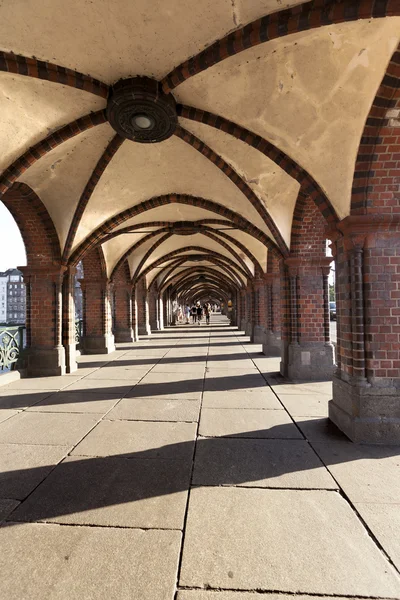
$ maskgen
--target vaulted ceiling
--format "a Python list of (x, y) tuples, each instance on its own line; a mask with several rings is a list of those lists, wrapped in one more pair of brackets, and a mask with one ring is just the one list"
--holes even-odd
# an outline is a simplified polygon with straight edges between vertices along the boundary
[[(20, 0), (0, 4), (0, 170), (0, 192), (4, 192), (16, 181), (29, 185), (44, 203), (54, 223), (65, 263), (79, 261), (86, 249), (101, 244), (109, 277), (126, 258), (133, 279), (145, 274), (150, 284), (155, 278), (160, 286), (177, 285), (192, 273), (207, 273), (210, 289), (218, 280), (221, 286), (240, 286), (258, 270), (266, 271), (268, 250), (284, 254), (290, 250), (292, 218), (299, 190), (312, 187), (328, 206), (333, 219), (341, 219), (349, 215), (354, 166), (365, 121), (391, 56), (399, 41), (400, 11), (395, 2), (366, 2), (364, 11), (352, 0), (305, 3), (276, 0), (107, 0)], [(143, 76), (158, 79), (160, 91), (175, 97), (178, 123), (173, 136), (157, 143), (141, 143), (124, 138), (108, 123), (106, 108), (111, 87), (117, 80)]]

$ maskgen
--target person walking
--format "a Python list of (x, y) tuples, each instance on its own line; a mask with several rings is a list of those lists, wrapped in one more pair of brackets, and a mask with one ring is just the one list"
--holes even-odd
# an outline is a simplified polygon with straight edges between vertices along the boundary
[(206, 324), (209, 325), (210, 321), (210, 307), (206, 302), (203, 307), (203, 311), (206, 319)]
[(196, 311), (197, 309), (197, 320), (199, 325), (201, 324), (202, 312), (202, 308), (199, 301), (198, 303), (197, 301)]
[(191, 308), (191, 309), (192, 323), (193, 325), (196, 321), (197, 315), (197, 310), (195, 305), (193, 304)]
[(185, 308), (186, 324), (189, 324), (189, 320), (191, 312), (190, 310), (190, 306), (188, 305), (186, 305)]

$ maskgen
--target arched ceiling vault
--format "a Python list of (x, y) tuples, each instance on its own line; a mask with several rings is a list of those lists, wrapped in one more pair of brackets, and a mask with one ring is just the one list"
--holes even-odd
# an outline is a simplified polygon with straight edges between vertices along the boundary
[[(298, 195), (310, 196), (331, 225), (350, 214), (351, 188), (356, 158), (364, 125), (391, 56), (399, 41), (400, 6), (398, 1), (315, 0), (307, 3), (289, 0), (284, 11), (277, 0), (198, 0), (192, 3), (167, 0), (155, 6), (145, 0), (95, 0), (69, 0), (67, 9), (63, 0), (25, 0), (23, 11), (19, 3), (3, 3), (0, 8), (0, 142), (0, 193), (3, 197), (16, 182), (36, 194), (46, 208), (59, 240), (64, 265), (74, 265), (94, 248), (101, 248), (109, 277), (127, 260), (134, 281), (143, 276), (159, 287), (194, 284), (188, 274), (208, 276), (205, 285), (236, 288), (267, 268), (267, 256), (286, 257), (290, 251), (293, 213)], [(156, 88), (155, 113), (140, 113), (123, 86), (135, 86), (144, 107)], [(145, 117), (150, 133), (139, 129), (134, 116)], [(161, 108), (165, 119), (167, 133), (161, 133)]]

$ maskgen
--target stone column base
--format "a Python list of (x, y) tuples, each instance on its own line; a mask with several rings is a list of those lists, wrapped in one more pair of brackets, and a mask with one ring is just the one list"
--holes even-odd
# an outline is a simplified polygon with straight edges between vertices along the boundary
[(252, 339), (251, 338), (252, 343), (257, 344), (263, 344), (265, 336), (265, 331), (263, 327), (258, 325), (254, 326), (253, 330)]
[(282, 347), (282, 338), (275, 333), (271, 331), (266, 331), (264, 335), (263, 346), (262, 351), (265, 356), (272, 357), (281, 357)]
[(147, 335), (151, 335), (151, 330), (149, 325), (140, 325), (138, 328), (138, 335), (140, 336)]
[(56, 346), (58, 347), (48, 349), (36, 348), (27, 348), (22, 352), (20, 362), (20, 367), (24, 377), (42, 377), (63, 375), (66, 373), (65, 360), (65, 350), (63, 346)]
[(73, 344), (64, 345), (65, 355), (66, 373), (70, 373), (75, 372), (78, 368), (77, 362), (77, 358), (80, 354), (76, 347), (76, 343), (75, 340)]
[(296, 344), (290, 344), (283, 348), (282, 358), (280, 370), (281, 374), (289, 379), (314, 381), (323, 380), (331, 380), (333, 376), (333, 348), (331, 344), (326, 344), (318, 343)]
[(246, 328), (247, 323), (245, 319), (241, 319), (240, 324), (240, 330), (245, 332)]
[(134, 341), (132, 329), (128, 328), (124, 329), (118, 329), (114, 330), (114, 335), (115, 341), (116, 343), (127, 342), (132, 342)]
[(107, 335), (91, 336), (83, 336), (81, 341), (82, 349), (84, 354), (108, 354), (116, 350), (115, 349), (114, 336), (111, 334)]
[(368, 384), (364, 387), (343, 381), (336, 374), (333, 379), (333, 398), (329, 403), (329, 419), (354, 442), (359, 443), (400, 445), (400, 389), (393, 387), (379, 387)]
[(153, 331), (159, 331), (161, 330), (159, 321), (157, 320), (150, 324), (150, 330)]
[(254, 325), (250, 322), (246, 322), (244, 332), (245, 330), (245, 335), (249, 336), (252, 343), (253, 340), (254, 330)]

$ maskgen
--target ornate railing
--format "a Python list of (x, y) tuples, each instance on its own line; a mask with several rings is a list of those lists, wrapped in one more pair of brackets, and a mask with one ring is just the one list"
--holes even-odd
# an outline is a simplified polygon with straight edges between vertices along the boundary
[(81, 319), (75, 321), (75, 336), (76, 346), (78, 347), (80, 346), (83, 335), (83, 320)]
[(24, 326), (6, 326), (4, 327), (0, 327), (0, 373), (6, 371), (14, 370), (21, 351), (24, 345)]

